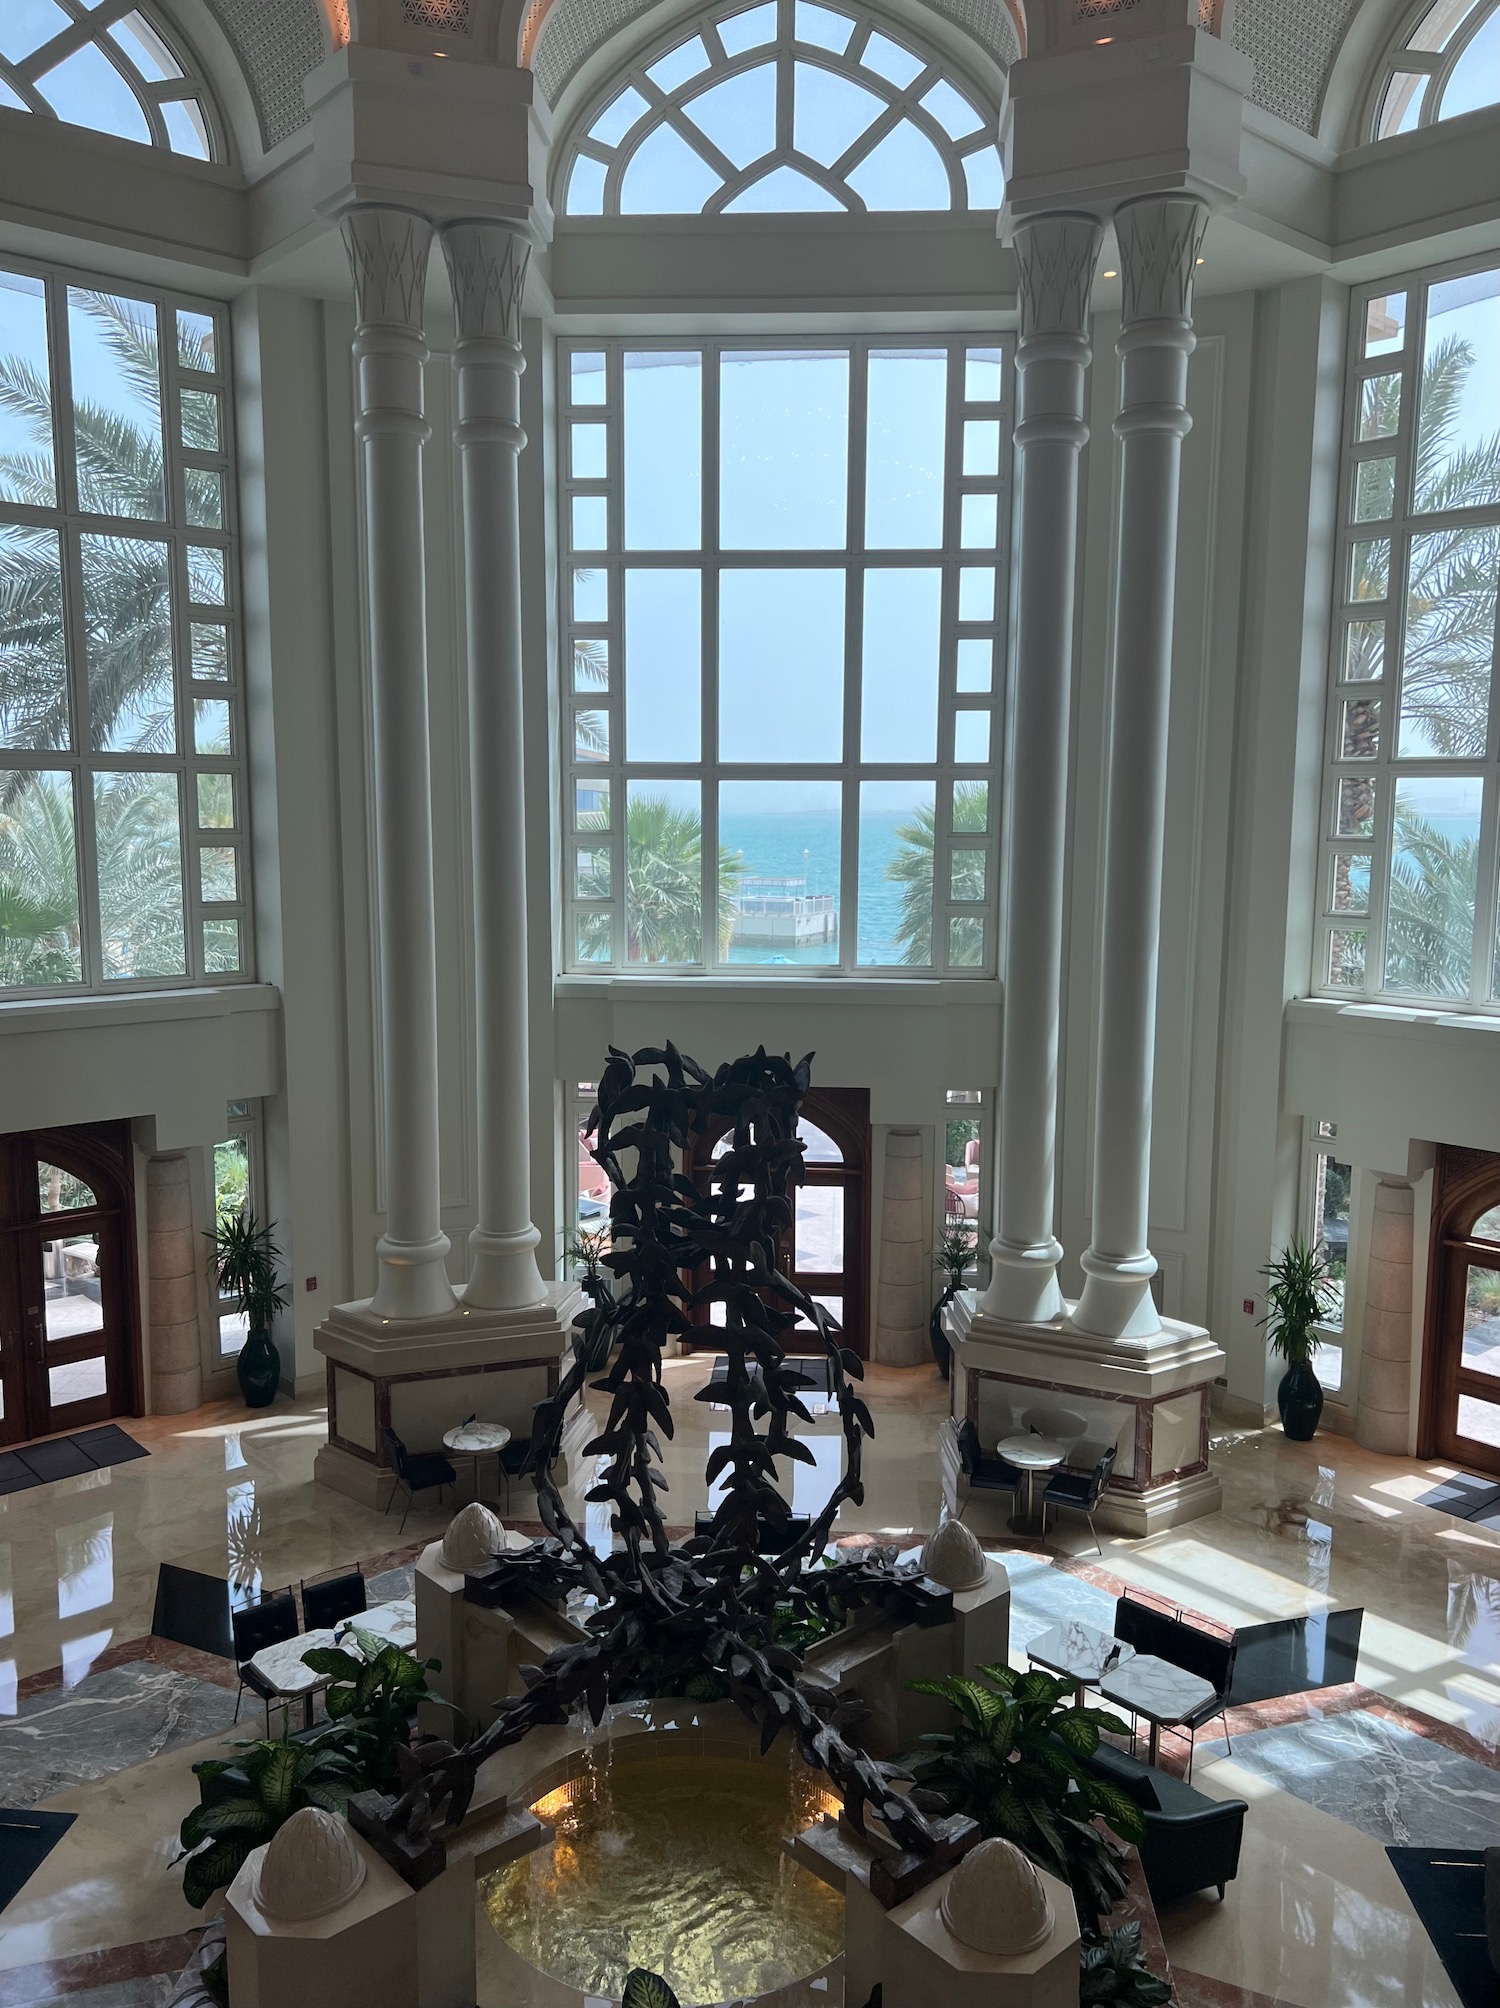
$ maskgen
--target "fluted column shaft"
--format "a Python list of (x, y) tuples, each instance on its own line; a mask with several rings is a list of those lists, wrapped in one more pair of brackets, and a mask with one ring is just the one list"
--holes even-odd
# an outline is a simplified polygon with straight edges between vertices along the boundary
[(382, 1317), (400, 1319), (442, 1314), (456, 1304), (444, 1264), (450, 1243), (441, 1228), (436, 962), (425, 614), (422, 452), (431, 431), (424, 414), (422, 374), (428, 353), (424, 335), (423, 296), (432, 232), (426, 219), (409, 211), (374, 205), (352, 209), (342, 220), (355, 286), (356, 431), (362, 459), (369, 668), (373, 731), (377, 895), (382, 1043), (386, 1229), (377, 1244), (379, 1278), (371, 1309)]
[(1021, 222), (1015, 232), (1021, 307), (1015, 440), (1019, 503), (1017, 578), (1018, 607), (1013, 774), (1009, 813), (998, 1229), (991, 1246), (992, 1278), (981, 1309), (1022, 1323), (1048, 1321), (1065, 1310), (1055, 1271), (1063, 1250), (1054, 1233), (1054, 1186), (1070, 699), (1072, 667), (1079, 460), (1089, 434), (1084, 419), (1091, 286), (1102, 233), (1097, 218), (1058, 213)]
[(1178, 196), (1139, 198), (1115, 215), (1125, 307), (1117, 351), (1122, 361), (1119, 512), (1096, 1071), (1091, 1246), (1082, 1259), (1086, 1282), (1072, 1321), (1079, 1330), (1113, 1340), (1143, 1343), (1161, 1328), (1149, 1285), (1157, 1266), (1148, 1246), (1149, 1179), (1171, 658), (1182, 443), (1191, 425), (1186, 403), (1194, 267), (1207, 218), (1206, 206), (1194, 197)]
[(449, 225), (441, 232), (457, 315), (458, 422), (455, 433), (461, 467), (465, 566), (478, 1055), (478, 1220), (471, 1236), (472, 1264), (464, 1301), (488, 1309), (516, 1309), (542, 1301), (547, 1293), (534, 1255), (541, 1236), (530, 1217), (526, 884), (518, 459), (527, 438), (519, 422), (522, 298), (531, 245), (522, 228), (486, 220)]

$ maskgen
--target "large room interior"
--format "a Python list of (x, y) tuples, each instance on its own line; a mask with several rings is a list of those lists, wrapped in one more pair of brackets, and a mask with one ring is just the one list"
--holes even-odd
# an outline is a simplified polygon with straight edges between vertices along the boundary
[(1500, 107), (1500, 0), (0, 0), (0, 2008), (588, 2008), (760, 2002), (767, 2008), (1475, 2008), (1500, 2001), (1500, 1048)]

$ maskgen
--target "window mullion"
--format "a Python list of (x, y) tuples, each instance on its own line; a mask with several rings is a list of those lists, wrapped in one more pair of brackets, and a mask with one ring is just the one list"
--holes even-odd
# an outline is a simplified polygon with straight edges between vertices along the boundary
[(719, 826), (718, 654), (720, 510), (720, 344), (707, 342), (701, 349), (702, 422), (700, 539), (701, 543), (700, 786), (700, 825), (702, 832), (702, 908), (705, 934), (701, 945), (704, 968), (717, 971), (727, 958), (721, 952), (718, 867), (720, 843)]
[(850, 343), (849, 406), (848, 412), (844, 698), (844, 780), (840, 797), (841, 814), (839, 968), (846, 973), (858, 964), (858, 897), (862, 754), (863, 622), (868, 561), (865, 546), (865, 476), (867, 463), (869, 339)]

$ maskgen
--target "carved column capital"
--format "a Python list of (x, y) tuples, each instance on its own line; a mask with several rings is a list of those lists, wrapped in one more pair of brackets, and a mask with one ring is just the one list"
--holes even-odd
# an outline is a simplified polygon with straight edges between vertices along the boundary
[(449, 270), (460, 340), (495, 339), (519, 348), (521, 341), (522, 303), (532, 247), (524, 228), (493, 219), (449, 223), (441, 232), (442, 247)]
[(1144, 197), (1121, 206), (1115, 216), (1123, 297), (1123, 322), (1126, 327), (1139, 321), (1191, 320), (1195, 267), (1209, 215), (1207, 204), (1195, 196), (1179, 195)]
[(1096, 217), (1082, 213), (1043, 214), (1016, 223), (1013, 243), (1018, 266), (1021, 340), (1052, 334), (1088, 336), (1092, 281), (1102, 237), (1102, 225)]
[(361, 327), (382, 326), (420, 335), (423, 331), (425, 283), (433, 231), (428, 219), (416, 212), (383, 205), (361, 205), (347, 211), (342, 218), (342, 230), (354, 281), (357, 324)]

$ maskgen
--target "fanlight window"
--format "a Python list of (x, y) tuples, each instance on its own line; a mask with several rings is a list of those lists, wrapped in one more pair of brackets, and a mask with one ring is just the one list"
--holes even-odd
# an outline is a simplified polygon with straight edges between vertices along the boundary
[(1437, 0), (1420, 12), (1398, 50), (1391, 57), (1374, 109), (1372, 137), (1379, 141), (1500, 102), (1500, 0)]
[(993, 114), (926, 56), (860, 14), (802, 0), (762, 0), (760, 5), (722, 12), (615, 83), (581, 130), (567, 171), (564, 210), (568, 215), (908, 211), (955, 211), (998, 208), (1004, 192)]
[(90, 7), (87, 0), (0, 0), (0, 107), (32, 113), (204, 161), (215, 157), (202, 83), (190, 74), (184, 59), (147, 15), (128, 0), (104, 0)]

